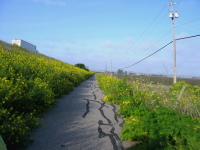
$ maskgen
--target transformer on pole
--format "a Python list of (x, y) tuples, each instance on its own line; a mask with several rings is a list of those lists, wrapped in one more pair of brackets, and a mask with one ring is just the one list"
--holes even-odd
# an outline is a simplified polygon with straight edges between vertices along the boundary
[(175, 34), (174, 23), (174, 19), (177, 18), (178, 18), (178, 12), (174, 12), (174, 5), (177, 4), (172, 1), (174, 0), (172, 0), (169, 5), (170, 5), (171, 9), (170, 14), (169, 12), (169, 17), (172, 18), (172, 35), (173, 41), (174, 55), (174, 73), (173, 82), (176, 83), (177, 81), (177, 77), (176, 62), (176, 43)]

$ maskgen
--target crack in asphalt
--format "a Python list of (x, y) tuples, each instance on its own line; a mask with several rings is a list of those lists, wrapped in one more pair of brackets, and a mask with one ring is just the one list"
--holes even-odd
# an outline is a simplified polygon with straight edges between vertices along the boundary
[(119, 122), (117, 117), (118, 115), (116, 111), (116, 106), (113, 104), (110, 105), (114, 108), (112, 109), (114, 113), (114, 118), (117, 123)]
[(108, 119), (104, 113), (104, 111), (102, 110), (105, 105), (105, 102), (103, 102), (102, 104), (101, 102), (101, 107), (97, 110), (99, 110), (102, 117), (107, 120), (108, 124), (106, 125), (112, 125), (112, 121), (111, 123), (110, 119)]
[[(118, 135), (114, 132), (115, 128), (113, 126), (112, 129), (110, 131), (111, 134), (110, 134), (103, 132), (102, 127), (101, 129), (101, 125), (105, 125), (105, 126), (108, 124), (104, 124), (102, 120), (99, 120), (98, 125), (99, 123), (98, 130), (99, 136), (97, 137), (101, 138), (105, 138), (104, 137), (108, 136), (112, 144), (114, 150), (124, 150), (124, 148), (120, 139)], [(117, 144), (117, 141), (119, 141), (119, 144)]]
[(123, 127), (124, 122), (125, 123), (124, 119), (119, 125), (121, 127)]
[(90, 111), (89, 108), (90, 101), (87, 99), (83, 99), (87, 101), (86, 106), (86, 111), (82, 116), (82, 118), (85, 118), (89, 112)]
[[(115, 131), (115, 129), (112, 122), (105, 114), (103, 110), (104, 107), (110, 108), (109, 107), (105, 105), (105, 102), (101, 102), (97, 101), (97, 97), (95, 93), (99, 91), (99, 89), (95, 84), (93, 85), (94, 89), (90, 89), (95, 91), (92, 92), (93, 97), (94, 95), (94, 100), (87, 99), (83, 99), (87, 101), (86, 106), (86, 110), (82, 117), (83, 118), (85, 118), (90, 111), (90, 101), (95, 102), (100, 104), (100, 107), (98, 109), (101, 115), (107, 122), (107, 125), (105, 122), (104, 124), (102, 120), (99, 120), (98, 125), (98, 131), (99, 135), (98, 136), (99, 138), (103, 138), (107, 136), (108, 136), (110, 140), (114, 150), (124, 150), (124, 148), (122, 144), (122, 142), (119, 137), (114, 131)], [(116, 111), (116, 106), (113, 104), (110, 105), (114, 108), (112, 110), (114, 113), (114, 120), (118, 123), (119, 123), (118, 116), (120, 116)], [(112, 127), (110, 131), (110, 133), (106, 133), (102, 130), (101, 126), (107, 126)], [(119, 124), (120, 128), (122, 126), (123, 122)], [(92, 85), (86, 87), (91, 88)], [(96, 89), (98, 90), (95, 90)]]
[[(98, 103), (102, 105), (102, 103), (98, 101), (92, 100), (87, 99), (90, 101)], [(108, 106), (104, 105), (104, 107), (109, 108)]]
[(112, 129), (111, 128), (110, 133), (114, 136), (117, 141), (119, 141), (119, 146), (117, 146), (121, 149), (119, 150), (124, 150), (124, 148), (122, 144), (122, 142), (119, 137), (114, 131), (115, 131), (115, 128), (113, 126)]
[(103, 138), (107, 136), (109, 137), (112, 144), (114, 150), (118, 150), (118, 147), (115, 139), (113, 135), (112, 134), (108, 134), (104, 132), (103, 131), (101, 127), (101, 125), (99, 125), (98, 130), (99, 134), (99, 138)]
[(95, 92), (96, 91), (92, 92), (93, 96), (94, 96), (94, 100), (98, 99), (97, 98), (95, 93), (94, 95)]

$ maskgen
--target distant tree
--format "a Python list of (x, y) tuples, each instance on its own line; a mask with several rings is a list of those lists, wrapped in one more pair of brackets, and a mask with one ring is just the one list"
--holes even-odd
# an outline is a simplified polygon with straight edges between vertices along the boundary
[(88, 71), (90, 70), (82, 63), (78, 63), (76, 64), (75, 65), (75, 66), (85, 70)]
[(123, 74), (123, 70), (119, 69), (118, 68), (117, 74)]

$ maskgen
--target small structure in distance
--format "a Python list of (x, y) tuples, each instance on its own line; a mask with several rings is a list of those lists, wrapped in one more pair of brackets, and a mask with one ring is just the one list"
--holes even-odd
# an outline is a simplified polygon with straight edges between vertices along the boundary
[(36, 50), (36, 46), (23, 40), (19, 39), (13, 39), (12, 42), (12, 44), (16, 44), (17, 45), (25, 48), (32, 51), (37, 52), (39, 51)]

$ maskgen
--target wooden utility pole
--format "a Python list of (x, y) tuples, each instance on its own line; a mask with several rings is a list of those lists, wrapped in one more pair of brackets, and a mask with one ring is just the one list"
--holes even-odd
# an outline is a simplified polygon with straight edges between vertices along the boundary
[(172, 1), (172, 2), (169, 3), (171, 4), (169, 4), (171, 8), (171, 12), (169, 13), (169, 17), (172, 18), (172, 34), (173, 42), (174, 56), (174, 73), (173, 82), (176, 83), (177, 81), (177, 75), (176, 60), (176, 42), (175, 35), (174, 20), (176, 18), (178, 18), (178, 14), (176, 11), (174, 14), (174, 5), (177, 3), (174, 3), (173, 0)]

